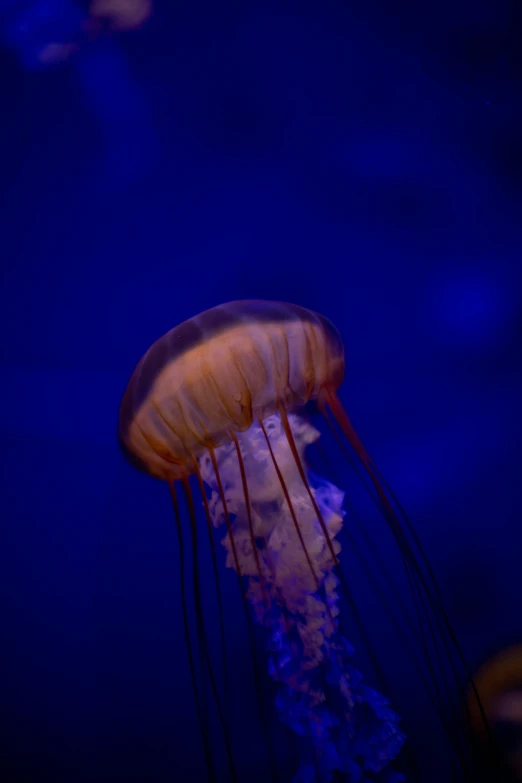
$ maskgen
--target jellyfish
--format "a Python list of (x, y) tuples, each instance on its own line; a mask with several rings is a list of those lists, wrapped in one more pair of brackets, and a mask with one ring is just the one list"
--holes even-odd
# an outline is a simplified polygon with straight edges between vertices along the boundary
[[(407, 516), (360, 441), (337, 393), (344, 376), (344, 347), (339, 333), (326, 317), (296, 305), (267, 301), (238, 301), (212, 308), (170, 330), (152, 345), (135, 368), (123, 397), (119, 417), (119, 440), (124, 454), (135, 467), (169, 484), (181, 551), (183, 544), (179, 492), (185, 494), (194, 556), (193, 579), (199, 646), (208, 671), (223, 731), (232, 780), (237, 780), (226, 710), (221, 702), (205, 634), (200, 581), (197, 564), (198, 521), (195, 506), (202, 506), (210, 538), (214, 529), (222, 529), (227, 566), (237, 573), (253, 647), (252, 622), (263, 628), (269, 674), (276, 686), (275, 708), (279, 718), (297, 738), (298, 762), (292, 783), (326, 783), (330, 781), (397, 783), (407, 779), (394, 765), (407, 739), (399, 717), (384, 693), (368, 685), (353, 660), (354, 648), (341, 627), (340, 594), (350, 592), (342, 571), (339, 535), (345, 519), (345, 492), (328, 478), (320, 476), (307, 465), (307, 449), (319, 440), (320, 432), (307, 413), (312, 403), (334, 435), (340, 452), (365, 475), (369, 492), (390, 529), (403, 560), (419, 611), (425, 618), (415, 633), (427, 662), (418, 674), (425, 682), (438, 661), (446, 685), (448, 669), (440, 661), (452, 651), (467, 673), (466, 664), (448, 621), (432, 571)], [(183, 557), (180, 570), (185, 635), (198, 714), (203, 727), (201, 694), (196, 675), (194, 646), (189, 629)], [(446, 730), (440, 681), (426, 684)], [(209, 742), (202, 727), (209, 781), (215, 779)], [(455, 748), (464, 780), (470, 780), (464, 756)], [(420, 654), (410, 645), (412, 665), (419, 667)], [(272, 763), (273, 780), (278, 772)]]
[(137, 29), (145, 23), (152, 13), (152, 0), (92, 0), (87, 10), (73, 0), (4, 0), (0, 5), (0, 33), (9, 45), (17, 49), (24, 65), (32, 69), (60, 64), (76, 54), (89, 43), (101, 35), (111, 32), (118, 33)]

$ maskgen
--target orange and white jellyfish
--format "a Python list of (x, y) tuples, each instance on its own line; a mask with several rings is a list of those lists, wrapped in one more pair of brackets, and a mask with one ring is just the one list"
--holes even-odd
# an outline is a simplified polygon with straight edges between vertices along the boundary
[[(221, 703), (205, 633), (197, 555), (198, 527), (193, 491), (200, 493), (211, 539), (213, 527), (225, 526), (224, 546), (227, 551), (227, 565), (237, 572), (251, 632), (250, 611), (266, 630), (270, 676), (279, 684), (276, 704), (280, 719), (296, 732), (300, 744), (295, 783), (336, 780), (394, 782), (406, 779), (393, 768), (405, 740), (398, 717), (381, 694), (366, 685), (352, 662), (353, 649), (341, 633), (339, 623), (339, 591), (347, 587), (339, 565), (340, 542), (336, 539), (343, 525), (343, 490), (310, 472), (305, 457), (306, 448), (320, 436), (304, 412), (307, 404), (314, 401), (331, 427), (343, 452), (353, 457), (365, 471), (373, 497), (391, 529), (405, 565), (414, 592), (429, 626), (447, 651), (456, 645), (427, 561), (414, 553), (419, 543), (399, 507), (358, 438), (336, 393), (344, 377), (344, 348), (339, 333), (327, 318), (296, 305), (263, 301), (239, 301), (215, 307), (172, 329), (151, 346), (135, 369), (120, 405), (119, 438), (124, 454), (136, 467), (170, 484), (182, 555), (184, 549), (177, 487), (183, 487), (190, 518), (193, 564), (193, 585), (198, 635), (223, 729), (232, 779), (237, 780), (226, 712)], [(187, 612), (185, 576), (182, 556), (180, 573), (186, 637), (198, 713), (202, 711)], [(202, 722), (202, 732), (210, 781), (214, 779), (210, 743)], [(440, 694), (436, 684), (431, 691), (436, 704)], [(466, 761), (458, 755), (464, 774)]]

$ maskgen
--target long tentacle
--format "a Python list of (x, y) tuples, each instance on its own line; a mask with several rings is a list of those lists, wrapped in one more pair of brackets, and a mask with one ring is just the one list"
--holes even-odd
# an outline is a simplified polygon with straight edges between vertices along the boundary
[[(321, 584), (313, 564), (300, 527), (290, 496), (287, 485), (277, 461), (265, 427), (262, 419), (259, 417), (258, 421), (264, 435), (269, 451), (270, 455), (288, 505), (292, 520), (308, 565), (316, 586), (316, 589), (319, 595), (321, 594)], [(332, 630), (336, 627), (330, 608), (326, 600), (325, 605), (326, 612), (330, 621)]]
[(204, 624), (204, 618), (199, 575), (197, 531), (197, 522), (192, 494), (188, 477), (184, 477), (183, 484), (189, 509), (193, 546), (194, 564), (193, 573), (194, 591), (198, 632), (206, 663), (210, 681), (224, 735), (226, 749), (232, 780), (237, 782), (237, 777), (233, 760), (228, 730), (225, 720), (215, 680)]
[(180, 586), (183, 620), (189, 664), (199, 724), (202, 738), (209, 783), (214, 783), (216, 777), (213, 765), (209, 739), (206, 731), (199, 691), (197, 683), (195, 664), (192, 646), (188, 616), (188, 608), (185, 581), (185, 559), (183, 535), (177, 495), (173, 481), (169, 486), (174, 512), (178, 536), (180, 556)]
[[(428, 601), (441, 634), (441, 638), (465, 709), (469, 709), (462, 691), (462, 687), (448, 645), (450, 641), (465, 671), (468, 682), (474, 694), (481, 717), (495, 757), (499, 759), (498, 747), (490, 729), (480, 697), (467, 662), (450, 623), (432, 567), (415, 530), (395, 495), (366, 451), (355, 431), (340, 401), (334, 392), (325, 389), (322, 408), (326, 404), (363, 466), (377, 494), (380, 504), (380, 509), (387, 521), (404, 558), (407, 562), (419, 587)], [(385, 490), (386, 490), (398, 509), (405, 524), (406, 528), (419, 552), (427, 572), (427, 578), (419, 564)]]
[(230, 696), (229, 673), (228, 659), (226, 647), (226, 641), (223, 604), (219, 576), (212, 526), (208, 501), (197, 459), (194, 456), (193, 461), (195, 475), (196, 475), (202, 498), (205, 514), (213, 567), (214, 583), (218, 608), (218, 617), (220, 629), (221, 645), (221, 650), (223, 669), (224, 705), (225, 723), (230, 733)]

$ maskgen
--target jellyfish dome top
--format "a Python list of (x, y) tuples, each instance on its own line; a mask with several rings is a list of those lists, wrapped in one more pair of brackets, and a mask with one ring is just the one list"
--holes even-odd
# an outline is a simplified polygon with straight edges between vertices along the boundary
[[(339, 589), (347, 587), (339, 567), (340, 542), (337, 537), (344, 523), (344, 491), (311, 472), (304, 457), (307, 446), (319, 438), (319, 432), (304, 414), (305, 404), (312, 400), (361, 464), (415, 582), (440, 629), (447, 622), (436, 589), (414, 556), (413, 549), (375, 467), (356, 434), (336, 393), (344, 377), (344, 348), (339, 333), (326, 317), (292, 304), (262, 301), (239, 301), (215, 307), (173, 328), (153, 344), (137, 365), (124, 394), (119, 415), (119, 440), (125, 456), (135, 467), (169, 483), (182, 554), (180, 572), (186, 642), (209, 779), (216, 779), (207, 724), (203, 716), (186, 605), (182, 531), (176, 486), (183, 488), (189, 510), (194, 558), (193, 585), (200, 652), (207, 668), (226, 746), (231, 779), (238, 781), (227, 709), (223, 708), (205, 634), (197, 561), (198, 526), (190, 478), (197, 480), (212, 547), (212, 529), (225, 526), (226, 563), (239, 577), (255, 663), (256, 654), (251, 629), (252, 617), (265, 629), (269, 675), (277, 685), (276, 707), (280, 720), (294, 732), (298, 748), (298, 763), (292, 783), (337, 781), (395, 783), (406, 779), (394, 766), (405, 740), (398, 717), (385, 697), (367, 685), (353, 663), (353, 649), (340, 628)], [(222, 608), (215, 552), (212, 548), (221, 622), (226, 700), (227, 677)], [(273, 781), (279, 779), (272, 751), (268, 746)]]
[(296, 305), (258, 301), (239, 301), (213, 308), (175, 327), (153, 344), (139, 363), (126, 390), (121, 407), (119, 434), (123, 450), (130, 461), (156, 477), (167, 480), (179, 479), (187, 472), (193, 472), (195, 458), (201, 457), (209, 447), (214, 448), (232, 440), (232, 434), (248, 430), (254, 421), (265, 420), (280, 409), (290, 410), (320, 396), (327, 389), (333, 391), (340, 385), (344, 372), (344, 350), (339, 334), (327, 319)]

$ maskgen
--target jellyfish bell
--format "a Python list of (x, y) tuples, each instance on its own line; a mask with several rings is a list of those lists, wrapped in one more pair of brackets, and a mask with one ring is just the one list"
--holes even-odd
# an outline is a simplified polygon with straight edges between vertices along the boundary
[[(451, 744), (463, 780), (470, 780), (468, 761), (451, 734), (450, 722), (442, 714), (458, 688), (458, 665), (472, 685), (466, 664), (447, 618), (433, 573), (411, 524), (359, 439), (336, 393), (344, 377), (344, 347), (339, 333), (326, 317), (293, 304), (261, 301), (238, 301), (210, 309), (172, 329), (152, 345), (135, 369), (121, 402), (118, 440), (127, 459), (142, 471), (169, 483), (180, 544), (180, 585), (187, 649), (209, 781), (215, 779), (208, 725), (202, 716), (201, 682), (197, 678), (187, 610), (182, 526), (176, 486), (181, 484), (185, 493), (191, 531), (193, 588), (199, 652), (206, 667), (225, 742), (231, 779), (237, 780), (228, 714), (227, 662), (224, 623), (213, 528), (225, 527), (226, 565), (237, 572), (249, 631), (254, 674), (258, 667), (250, 613), (265, 630), (269, 675), (277, 685), (276, 711), (297, 738), (299, 762), (293, 783), (367, 780), (396, 783), (406, 779), (393, 766), (406, 740), (397, 715), (383, 695), (367, 685), (353, 662), (354, 650), (341, 631), (340, 592), (345, 594), (358, 624), (360, 620), (341, 567), (339, 535), (344, 522), (344, 492), (328, 480), (312, 475), (306, 460), (306, 448), (319, 438), (319, 432), (302, 413), (307, 403), (315, 402), (348, 460), (355, 460), (368, 480), (368, 490), (392, 534), (407, 572), (419, 625), (412, 628), (407, 611), (394, 624), (419, 681), (423, 684)], [(211, 547), (222, 642), (223, 688), (218, 687), (206, 635), (198, 562), (198, 523), (190, 477), (197, 479)], [(261, 690), (256, 674), (256, 691), (273, 779), (277, 781), (277, 766), (264, 720)], [(453, 686), (448, 682), (448, 669), (455, 675)]]
[(230, 440), (232, 431), (241, 432), (249, 429), (254, 420), (267, 418), (282, 407), (288, 410), (320, 397), (327, 389), (331, 394), (340, 386), (344, 373), (344, 350), (338, 331), (326, 318), (296, 305), (258, 301), (239, 301), (211, 309), (172, 329), (153, 344), (136, 367), (124, 395), (120, 410), (119, 437), (124, 453), (131, 462), (157, 478), (172, 481), (193, 470), (193, 459), (201, 456), (209, 446), (216, 447)]

